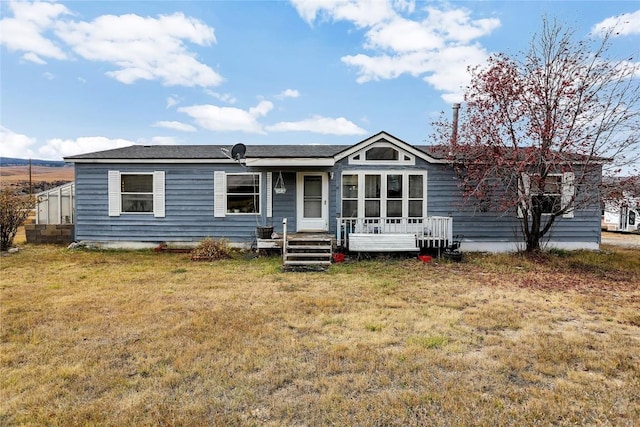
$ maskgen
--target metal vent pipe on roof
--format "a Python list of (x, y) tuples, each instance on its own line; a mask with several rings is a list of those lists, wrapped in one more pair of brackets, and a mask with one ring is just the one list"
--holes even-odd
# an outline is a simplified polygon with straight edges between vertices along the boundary
[(458, 121), (459, 115), (460, 103), (454, 103), (452, 107), (453, 112), (452, 127), (452, 142), (457, 142), (458, 130)]

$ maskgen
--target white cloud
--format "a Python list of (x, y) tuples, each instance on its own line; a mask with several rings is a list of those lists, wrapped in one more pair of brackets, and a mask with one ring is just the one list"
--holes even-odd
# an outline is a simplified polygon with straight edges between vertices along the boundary
[(151, 126), (158, 127), (176, 130), (186, 132), (194, 132), (197, 130), (194, 126), (180, 122), (176, 121), (158, 121)]
[(593, 26), (591, 30), (592, 34), (602, 35), (611, 30), (613, 30), (613, 36), (621, 36), (636, 35), (640, 34), (640, 10), (637, 11), (607, 18)]
[(139, 80), (156, 80), (167, 86), (194, 86), (209, 87), (221, 84), (223, 80), (222, 76), (207, 65), (198, 60), (196, 53), (187, 47), (187, 43), (206, 47), (216, 42), (214, 29), (197, 19), (177, 13), (155, 17), (144, 17), (134, 14), (97, 16), (93, 21), (72, 20), (73, 13), (62, 4), (46, 2), (9, 2), (9, 8), (14, 16), (0, 20), (0, 43), (11, 51), (24, 52), (23, 60), (41, 64), (46, 63), (43, 58), (70, 59), (62, 47), (69, 48), (77, 55), (87, 60), (110, 63), (116, 68), (105, 73), (106, 75), (128, 85)]
[(48, 72), (44, 72), (43, 74), (43, 78), (44, 77), (48, 80), (53, 80), (55, 77), (52, 73)]
[(118, 148), (134, 145), (135, 142), (124, 139), (111, 139), (99, 136), (93, 137), (80, 137), (76, 139), (51, 139), (47, 141), (45, 145), (38, 149), (39, 155), (47, 159), (59, 159), (63, 157)]
[(230, 94), (224, 94), (218, 93), (208, 89), (207, 88), (204, 92), (211, 96), (223, 102), (231, 104), (234, 104), (238, 101), (235, 97)]
[(221, 107), (213, 105), (197, 105), (186, 107), (180, 107), (177, 111), (185, 113), (192, 117), (198, 125), (204, 129), (215, 131), (239, 131), (249, 133), (265, 134), (263, 127), (256, 119), (263, 116), (273, 109), (273, 104), (268, 101), (262, 101), (257, 105), (249, 109), (248, 111), (232, 107)]
[(26, 135), (16, 133), (3, 126), (0, 126), (0, 157), (21, 158), (33, 158), (35, 154), (33, 147), (37, 140)]
[(123, 83), (130, 84), (138, 80), (158, 80), (168, 86), (198, 86), (207, 87), (219, 84), (224, 80), (219, 74), (208, 66), (198, 61), (195, 54), (187, 49), (184, 43), (186, 41), (202, 46), (209, 46), (216, 41), (213, 29), (197, 19), (188, 17), (179, 12), (171, 15), (161, 15), (157, 18), (139, 16), (134, 14), (120, 15), (102, 15), (90, 22), (59, 22), (56, 28), (56, 34), (70, 46), (76, 54), (88, 60), (112, 63), (120, 68), (105, 74)]
[(53, 28), (58, 18), (72, 14), (64, 5), (58, 3), (42, 2), (29, 3), (12, 1), (8, 5), (14, 17), (0, 19), (0, 44), (4, 45), (8, 50), (25, 52), (23, 59), (38, 63), (42, 61), (41, 57), (53, 58), (61, 60), (67, 58), (66, 53), (54, 42), (43, 35)]
[(147, 142), (142, 140), (138, 141), (139, 144), (150, 145), (177, 145), (181, 142), (180, 141), (179, 139), (175, 137), (163, 136), (154, 136)]
[(166, 108), (168, 109), (176, 105), (180, 102), (179, 98), (176, 96), (169, 96), (166, 101)]
[(289, 98), (297, 98), (300, 96), (300, 92), (298, 90), (292, 89), (286, 89), (276, 96), (276, 98), (280, 99)]
[(22, 56), (22, 60), (35, 63), (41, 65), (47, 64), (47, 62), (45, 61), (36, 54), (32, 52), (27, 52)]
[(394, 15), (395, 13), (392, 6), (387, 1), (371, 0), (367, 1), (347, 0), (290, 0), (300, 15), (307, 23), (311, 24), (320, 17), (337, 21), (344, 20), (353, 22), (357, 27), (362, 28), (373, 25), (386, 19)]
[(466, 71), (469, 65), (483, 64), (489, 53), (475, 40), (490, 33), (500, 26), (500, 20), (493, 18), (473, 19), (469, 10), (463, 7), (444, 6), (440, 8), (429, 6), (415, 12), (415, 2), (402, 0), (372, 1), (339, 0), (310, 2), (303, 0), (291, 0), (300, 16), (310, 24), (322, 17), (350, 22), (356, 27), (365, 30), (363, 49), (370, 52), (342, 56), (341, 61), (357, 70), (356, 81), (360, 83), (383, 79), (393, 79), (405, 74), (419, 77), (442, 92), (444, 100), (458, 99), (461, 95), (461, 89), (467, 85), (470, 77)]
[(300, 131), (333, 135), (364, 135), (369, 133), (352, 122), (342, 117), (336, 118), (330, 118), (319, 116), (315, 116), (305, 120), (294, 122), (281, 122), (270, 126), (266, 126), (266, 130), (274, 132), (283, 132)]

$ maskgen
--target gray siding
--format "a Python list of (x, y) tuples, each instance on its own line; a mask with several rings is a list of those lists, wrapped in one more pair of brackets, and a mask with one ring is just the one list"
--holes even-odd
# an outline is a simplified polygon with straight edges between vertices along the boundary
[[(77, 163), (76, 168), (77, 197), (76, 204), (76, 240), (105, 241), (140, 241), (145, 242), (184, 241), (199, 241), (206, 237), (227, 238), (233, 242), (251, 243), (254, 239), (256, 226), (266, 224), (266, 194), (264, 190), (266, 183), (264, 173), (262, 179), (261, 217), (257, 218), (253, 215), (238, 215), (214, 218), (214, 171), (221, 170), (228, 172), (246, 172), (244, 168), (234, 165), (171, 164), (141, 165), (121, 164), (101, 165)], [(117, 217), (108, 217), (107, 176), (108, 170), (118, 170), (122, 172), (138, 172), (165, 171), (165, 218), (156, 218), (151, 214), (123, 214)], [(274, 194), (274, 202), (281, 196)], [(274, 216), (276, 211), (274, 203)]]
[[(521, 219), (517, 217), (517, 211), (504, 213), (488, 212), (474, 212), (473, 206), (464, 205), (458, 179), (454, 171), (450, 166), (442, 164), (430, 164), (420, 159), (416, 159), (416, 166), (390, 166), (386, 168), (397, 170), (427, 170), (427, 216), (451, 216), (453, 220), (453, 235), (464, 235), (464, 241), (501, 243), (506, 242), (522, 241), (520, 226)], [(600, 210), (599, 203), (594, 202), (591, 206), (576, 210), (573, 218), (557, 218), (549, 236), (553, 242), (600, 242)], [(362, 166), (348, 165), (346, 159), (336, 164), (336, 179), (333, 212), (337, 214), (340, 208), (340, 178), (343, 171), (348, 170), (380, 170), (382, 166)], [(598, 175), (598, 171), (594, 171), (594, 177)]]
[[(198, 241), (206, 237), (226, 238), (233, 242), (250, 244), (254, 241), (256, 225), (273, 225), (276, 232), (281, 233), (283, 217), (288, 219), (290, 231), (295, 231), (296, 217), (296, 171), (282, 171), (287, 191), (284, 195), (273, 193), (273, 217), (266, 218), (266, 186), (265, 171), (262, 171), (262, 186), (261, 215), (214, 217), (214, 171), (243, 172), (248, 170), (238, 165), (194, 164), (98, 164), (76, 163), (76, 240), (105, 241), (141, 241), (145, 242)], [(466, 242), (507, 242), (520, 241), (519, 221), (515, 212), (504, 214), (474, 212), (472, 207), (463, 205), (457, 178), (450, 166), (439, 164), (430, 164), (416, 158), (416, 166), (388, 166), (387, 168), (397, 170), (427, 170), (427, 215), (432, 216), (451, 216), (453, 220), (453, 233), (463, 235)], [(107, 174), (110, 169), (124, 172), (142, 172), (165, 171), (165, 218), (156, 218), (150, 214), (123, 214), (116, 218), (108, 215), (108, 191)], [(559, 242), (600, 242), (600, 207), (596, 201), (591, 207), (575, 211), (574, 218), (559, 218), (552, 232), (552, 240)], [(335, 165), (333, 179), (329, 179), (329, 226), (331, 234), (336, 232), (336, 221), (341, 209), (341, 175), (344, 170), (382, 170), (383, 166), (348, 165), (346, 158)], [(278, 170), (273, 170), (273, 186), (277, 178)]]
[[(277, 194), (273, 191), (273, 216), (269, 225), (274, 225), (274, 230), (278, 233), (282, 233), (282, 222), (283, 218), (287, 218), (288, 224), (288, 232), (295, 231), (296, 218), (296, 200), (297, 196), (296, 191), (296, 183), (297, 177), (295, 172), (282, 172), (283, 179), (287, 190), (285, 194)], [(273, 185), (275, 185), (278, 175), (278, 171), (273, 171)]]

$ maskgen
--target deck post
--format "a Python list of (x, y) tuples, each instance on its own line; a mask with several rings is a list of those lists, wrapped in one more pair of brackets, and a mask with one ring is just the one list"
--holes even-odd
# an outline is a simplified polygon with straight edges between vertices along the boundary
[(282, 222), (283, 226), (283, 238), (282, 249), (283, 263), (286, 259), (287, 245), (287, 218), (283, 218)]

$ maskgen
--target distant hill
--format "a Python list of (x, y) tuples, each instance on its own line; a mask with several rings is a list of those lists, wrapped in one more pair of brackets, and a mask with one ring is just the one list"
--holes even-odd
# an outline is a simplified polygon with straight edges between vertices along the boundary
[[(29, 159), (10, 158), (6, 157), (0, 157), (0, 167), (11, 166), (25, 166), (29, 164)], [(64, 161), (44, 160), (32, 159), (31, 162), (32, 166), (60, 167), (62, 167), (66, 165)]]

